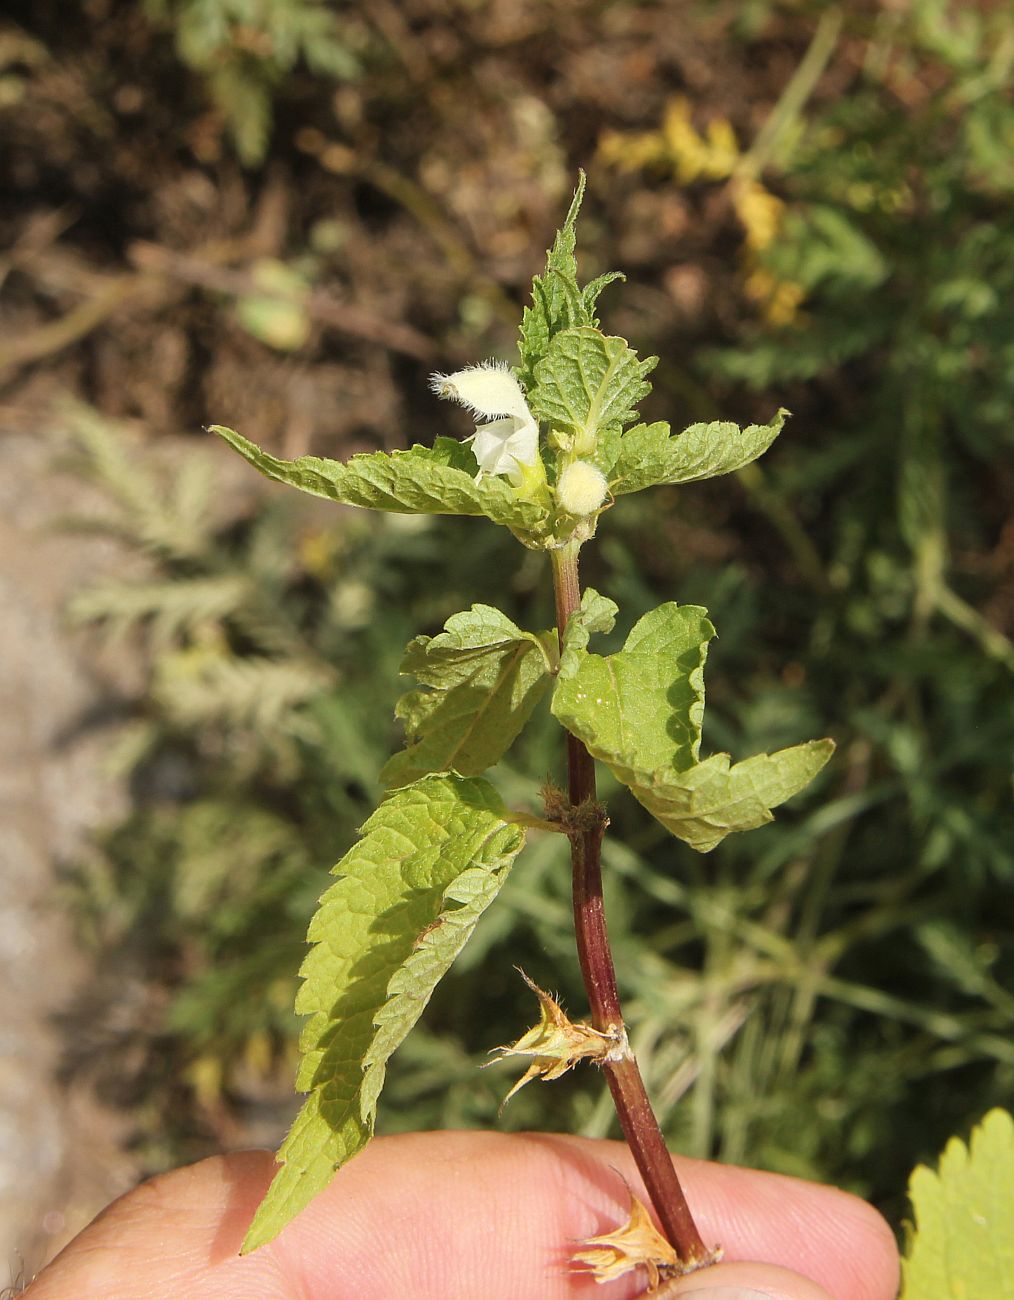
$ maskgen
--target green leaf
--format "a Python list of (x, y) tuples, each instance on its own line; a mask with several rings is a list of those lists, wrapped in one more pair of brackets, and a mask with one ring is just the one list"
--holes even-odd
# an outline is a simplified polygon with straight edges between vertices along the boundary
[(633, 628), (622, 651), (604, 658), (584, 651), (587, 637), (579, 624), (565, 646), (551, 707), (556, 718), (590, 750), (672, 834), (704, 853), (732, 832), (751, 829), (772, 820), (771, 810), (803, 788), (824, 765), (835, 748), (830, 740), (808, 742), (770, 755), (757, 755), (731, 767), (728, 754), (717, 754), (698, 762), (704, 709), (703, 667), (713, 628), (703, 608), (669, 603), (644, 616)]
[(277, 1156), (281, 1165), (254, 1219), (242, 1248), (246, 1253), (269, 1241), (328, 1184), (335, 1171), (365, 1147), (371, 1136), (388, 1058), (411, 1030), (439, 981), (469, 937), (481, 913), (495, 897), (525, 839), (522, 829), (505, 821), (503, 805), (488, 781), (434, 775), (392, 794), (363, 826), (363, 837), (333, 870), (339, 879), (325, 893), (309, 928), (310, 951), (301, 970), (303, 980), (295, 1010), (310, 1017), (301, 1037), (302, 1058), (296, 1088), (310, 1094)]
[(466, 776), (478, 775), (497, 762), (515, 740), (548, 687), (556, 664), (555, 631), (537, 636), (522, 630), (495, 608), (477, 603), (469, 611), (452, 616), (438, 637), (419, 636), (409, 643), (400, 671), (433, 689), (409, 692), (399, 701), (395, 711), (405, 724), (409, 746), (386, 764), (380, 778), (390, 785), (403, 785), (428, 773), (454, 770)]
[(559, 670), (560, 679), (569, 678), (579, 667), (592, 634), (610, 632), (613, 628), (618, 607), (611, 599), (602, 596), (592, 588), (586, 588), (582, 595), (581, 606), (569, 618), (564, 634)]
[(532, 305), (524, 309), (519, 340), (520, 361), (516, 373), (526, 393), (531, 394), (536, 386), (535, 367), (546, 355), (553, 338), (563, 330), (582, 327), (597, 327), (599, 322), (594, 313), (597, 300), (602, 290), (614, 280), (626, 278), (619, 272), (607, 272), (597, 277), (581, 289), (577, 282), (576, 241), (576, 221), (585, 192), (586, 178), (582, 170), (568, 214), (548, 253), (544, 275), (532, 278)]
[[(580, 608), (572, 614), (565, 629), (563, 641), (563, 653), (585, 651), (591, 634), (608, 633), (613, 629), (618, 608), (615, 602), (589, 587), (583, 591)], [(561, 666), (561, 674), (569, 676), (574, 668), (565, 673)]]
[(552, 711), (559, 721), (585, 743), (592, 755), (608, 763), (620, 781), (631, 786), (641, 781), (645, 772), (669, 768), (680, 770), (690, 767), (698, 757), (704, 708), (703, 668), (709, 640), (716, 634), (703, 608), (669, 602), (642, 617), (632, 629), (622, 651), (605, 658), (584, 652), (566, 656), (552, 701)]
[(779, 279), (799, 283), (809, 294), (821, 287), (853, 296), (869, 292), (882, 284), (890, 271), (889, 265), (875, 245), (841, 209), (822, 204), (786, 208), (779, 238), (762, 255), (763, 264)]
[(997, 1109), (988, 1113), (972, 1134), (970, 1148), (956, 1138), (949, 1142), (942, 1156), (938, 1173), (922, 1165), (913, 1172), (909, 1189), (916, 1222), (903, 1265), (903, 1300), (1010, 1300), (1014, 1297), (1014, 1121), (1007, 1112)]
[(610, 491), (616, 496), (659, 484), (678, 484), (706, 479), (740, 469), (763, 454), (778, 435), (789, 413), (782, 408), (768, 424), (740, 427), (730, 422), (699, 423), (673, 437), (667, 423), (640, 424), (626, 432), (621, 439), (619, 453), (610, 475)]
[(622, 272), (612, 271), (601, 274), (582, 288), (582, 297), (585, 311), (589, 318), (587, 323), (594, 327), (598, 327), (599, 321), (593, 315), (599, 295), (607, 285), (616, 281), (625, 281), (626, 277)]
[(528, 394), (529, 405), (537, 418), (573, 438), (578, 451), (594, 448), (601, 430), (618, 429), (635, 418), (637, 404), (651, 389), (645, 378), (657, 361), (657, 357), (641, 361), (623, 338), (605, 335), (590, 326), (563, 330), (554, 336), (543, 359), (535, 367), (536, 386)]
[(353, 456), (347, 463), (308, 455), (290, 461), (276, 458), (232, 430), (216, 424), (209, 429), (220, 436), (266, 477), (345, 504), (399, 513), (483, 515), (520, 533), (536, 534), (548, 515), (543, 508), (519, 499), (506, 479), (487, 475), (477, 484), (474, 479), (476, 464), (470, 449), (452, 439), (438, 438), (432, 449), (419, 446), (392, 453), (377, 452)]
[(669, 832), (701, 852), (708, 852), (730, 833), (754, 829), (773, 820), (771, 811), (804, 788), (821, 770), (834, 752), (834, 741), (827, 739), (806, 742), (771, 754), (759, 754), (730, 767), (730, 756), (722, 752), (683, 772), (663, 771), (645, 774), (629, 787), (636, 798)]

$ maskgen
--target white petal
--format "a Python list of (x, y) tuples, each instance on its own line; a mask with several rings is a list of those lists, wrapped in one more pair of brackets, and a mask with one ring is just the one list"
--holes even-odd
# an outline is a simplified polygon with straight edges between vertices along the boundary
[(535, 466), (538, 455), (538, 429), (533, 419), (510, 415), (478, 426), (475, 434), (469, 437), (481, 474), (506, 474), (517, 487), (523, 480), (522, 466)]
[(520, 384), (505, 362), (488, 361), (450, 374), (433, 374), (430, 379), (431, 388), (438, 396), (459, 402), (475, 415), (487, 418), (509, 415), (531, 420), (531, 416)]

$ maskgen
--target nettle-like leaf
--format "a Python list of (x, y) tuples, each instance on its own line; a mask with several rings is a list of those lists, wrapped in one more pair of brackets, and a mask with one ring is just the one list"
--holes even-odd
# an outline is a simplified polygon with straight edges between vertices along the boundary
[(972, 1134), (969, 1148), (956, 1137), (944, 1149), (938, 1173), (922, 1165), (913, 1172), (909, 1190), (916, 1220), (903, 1265), (902, 1300), (999, 1300), (1014, 1297), (1014, 1120), (1005, 1110), (991, 1110)]
[(606, 462), (595, 456), (600, 468), (608, 474), (621, 443), (617, 435), (622, 427), (636, 418), (636, 406), (652, 388), (645, 378), (658, 362), (654, 357), (641, 361), (623, 338), (607, 336), (590, 326), (559, 331), (552, 339), (542, 360), (535, 367), (535, 385), (528, 395), (530, 407), (537, 418), (572, 438), (576, 447), (598, 447)]
[(742, 468), (763, 454), (778, 435), (789, 413), (782, 408), (767, 425), (749, 425), (743, 429), (730, 421), (694, 424), (675, 436), (666, 422), (638, 425), (626, 432), (620, 441), (619, 452), (609, 474), (609, 487), (614, 496), (638, 491), (654, 485), (687, 483), (718, 476)]
[(828, 762), (836, 747), (831, 739), (805, 742), (770, 754), (759, 754), (731, 766), (730, 755), (721, 752), (682, 772), (662, 770), (645, 775), (630, 787), (637, 800), (672, 834), (701, 852), (708, 852), (730, 833), (754, 829), (773, 820), (771, 811), (807, 786)]
[(450, 775), (431, 776), (392, 794), (362, 827), (363, 837), (333, 870), (339, 879), (324, 893), (307, 935), (312, 947), (302, 968), (296, 1011), (311, 1016), (303, 1031), (297, 1089), (310, 1094), (277, 1156), (281, 1166), (256, 1214), (242, 1248), (246, 1253), (270, 1240), (329, 1183), (335, 1171), (365, 1147), (371, 1136), (388, 1060), (416, 1022), (437, 984), (470, 936), (480, 915), (495, 897), (524, 841), (524, 831), (506, 821), (501, 800), (489, 782)]
[(599, 594), (595, 589), (589, 587), (583, 592), (580, 607), (571, 616), (564, 631), (560, 670), (561, 677), (567, 678), (575, 672), (580, 663), (581, 652), (586, 649), (592, 634), (608, 633), (614, 628), (618, 606), (612, 600)]
[(445, 625), (445, 631), (436, 637), (420, 636), (409, 643), (400, 670), (431, 689), (408, 692), (399, 700), (395, 712), (405, 725), (408, 747), (387, 763), (380, 776), (388, 785), (403, 785), (431, 772), (455, 771), (466, 776), (478, 775), (498, 761), (520, 733), (551, 682), (558, 654), (555, 631), (536, 635), (522, 630), (497, 609), (478, 603), (468, 611), (452, 616)]
[(703, 608), (666, 603), (642, 617), (632, 629), (621, 652), (605, 657), (583, 652), (562, 664), (551, 710), (561, 723), (582, 739), (594, 756), (607, 762), (624, 785), (637, 785), (645, 773), (664, 768), (687, 769), (697, 761), (704, 709), (703, 669), (709, 641), (716, 633)]
[(581, 171), (578, 185), (565, 221), (548, 252), (545, 273), (532, 279), (532, 305), (524, 309), (519, 340), (520, 361), (516, 373), (526, 392), (531, 394), (536, 386), (535, 366), (546, 355), (552, 338), (562, 330), (581, 327), (596, 327), (599, 323), (594, 314), (597, 298), (605, 286), (615, 280), (624, 278), (620, 272), (608, 272), (597, 277), (582, 289), (578, 285), (575, 251), (577, 218), (585, 192), (586, 176)]
[(610, 271), (601, 274), (582, 288), (581, 293), (588, 325), (597, 328), (600, 322), (594, 314), (598, 298), (605, 287), (616, 281), (625, 281), (625, 275), (619, 271)]
[(704, 707), (703, 665), (714, 629), (702, 608), (668, 603), (644, 616), (633, 628), (622, 651), (607, 657), (590, 654), (578, 643), (566, 647), (551, 705), (556, 718), (589, 749), (673, 835), (705, 853), (731, 832), (752, 829), (772, 820), (771, 810), (802, 789), (822, 768), (835, 748), (831, 740), (807, 742), (770, 755), (758, 755), (732, 766), (726, 753), (698, 762)]
[(561, 329), (590, 323), (577, 283), (576, 242), (576, 222), (585, 191), (586, 177), (582, 172), (566, 218), (547, 254), (545, 275), (533, 277), (532, 286), (532, 305), (524, 308), (519, 337), (520, 362), (517, 368), (518, 379), (528, 393), (535, 387), (534, 367), (545, 354), (551, 338)]
[(519, 498), (506, 479), (484, 475), (479, 483), (475, 481), (476, 461), (469, 448), (452, 439), (438, 437), (432, 449), (417, 445), (406, 451), (369, 453), (353, 456), (347, 463), (308, 455), (287, 461), (273, 456), (232, 430), (215, 424), (211, 428), (266, 477), (345, 504), (405, 514), (452, 514), (484, 516), (521, 534), (536, 535), (548, 517), (546, 509)]

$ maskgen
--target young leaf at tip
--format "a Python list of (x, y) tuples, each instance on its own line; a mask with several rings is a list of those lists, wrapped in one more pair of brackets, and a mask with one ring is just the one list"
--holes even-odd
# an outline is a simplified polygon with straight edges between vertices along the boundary
[(566, 438), (576, 454), (589, 457), (604, 473), (609, 474), (621, 444), (620, 429), (637, 417), (637, 405), (652, 389), (646, 378), (658, 361), (653, 357), (641, 361), (623, 338), (607, 336), (590, 326), (563, 330), (556, 334), (535, 369), (535, 385), (528, 398), (535, 415)]
[(626, 278), (619, 272), (608, 272), (597, 277), (582, 289), (577, 282), (576, 241), (576, 224), (586, 187), (586, 174), (582, 170), (567, 216), (547, 254), (545, 273), (532, 278), (532, 304), (524, 308), (518, 343), (520, 358), (516, 373), (526, 392), (532, 393), (536, 385), (535, 366), (546, 354), (552, 339), (562, 330), (583, 327), (597, 328), (599, 322), (594, 313), (599, 293), (612, 281)]

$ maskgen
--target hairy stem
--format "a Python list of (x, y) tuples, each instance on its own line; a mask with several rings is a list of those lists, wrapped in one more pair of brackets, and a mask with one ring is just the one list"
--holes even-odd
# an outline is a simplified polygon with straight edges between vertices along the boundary
[[(628, 1051), (621, 1059), (603, 1065), (621, 1126), (663, 1230), (685, 1266), (696, 1266), (710, 1261), (714, 1254), (706, 1248), (697, 1229), (652, 1108), (636, 1061)], [(603, 906), (601, 867), (601, 846), (607, 822), (604, 814), (593, 819), (580, 819), (583, 827), (571, 833), (575, 930), (580, 964), (594, 1025), (600, 1031), (623, 1030), (623, 1020)], [(558, 634), (561, 640), (569, 618), (579, 606), (578, 543), (574, 542), (552, 552)], [(596, 797), (594, 761), (579, 738), (567, 732), (568, 792), (571, 807), (593, 807)]]

